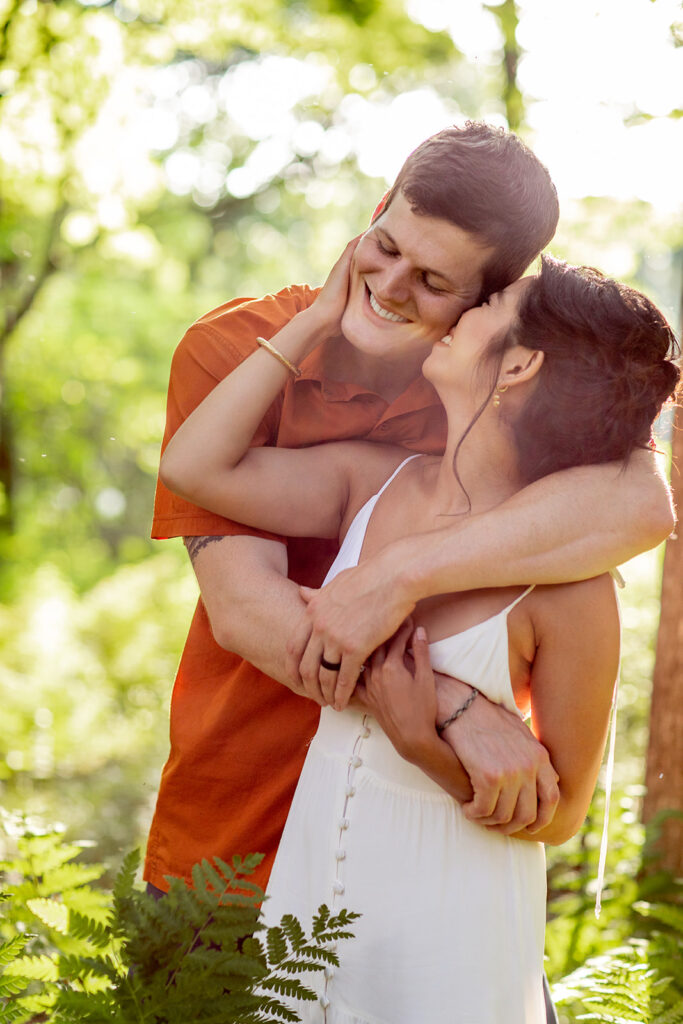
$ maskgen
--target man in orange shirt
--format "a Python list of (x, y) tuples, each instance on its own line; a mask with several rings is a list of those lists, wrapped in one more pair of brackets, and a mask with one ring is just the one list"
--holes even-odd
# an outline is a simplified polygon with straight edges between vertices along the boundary
[[(595, 575), (661, 540), (672, 528), (666, 487), (645, 453), (622, 472), (612, 466), (588, 467), (547, 477), (485, 516), (392, 546), (313, 596), (298, 586), (319, 587), (337, 545), (267, 536), (190, 505), (158, 484), (153, 531), (154, 537), (184, 536), (202, 592), (178, 672), (171, 705), (171, 752), (164, 771), (148, 845), (145, 877), (155, 888), (166, 889), (166, 875), (190, 877), (191, 865), (202, 858), (258, 851), (266, 854), (256, 881), (265, 886), (309, 740), (317, 727), (322, 658), (339, 666), (340, 679), (355, 679), (363, 658), (389, 637), (417, 600), (434, 593), (481, 587), (571, 580)], [(313, 351), (265, 418), (255, 443), (293, 447), (345, 438), (366, 438), (428, 453), (444, 450), (445, 419), (437, 397), (419, 372), (426, 350), (468, 308), (521, 275), (556, 230), (558, 200), (546, 171), (514, 135), (475, 124), (439, 133), (412, 153), (370, 230), (374, 255), (351, 293), (342, 325), (345, 345)], [(473, 819), (512, 830), (551, 819), (557, 797), (555, 774), (544, 751), (518, 719), (485, 701), (476, 701), (447, 737), (471, 777), (474, 795), (469, 811)], [(186, 416), (235, 365), (316, 298), (317, 289), (294, 286), (260, 300), (236, 300), (209, 313), (190, 328), (174, 354), (164, 444)], [(457, 707), (462, 685), (455, 680), (443, 698)], [(434, 224), (448, 227), (429, 236)]]

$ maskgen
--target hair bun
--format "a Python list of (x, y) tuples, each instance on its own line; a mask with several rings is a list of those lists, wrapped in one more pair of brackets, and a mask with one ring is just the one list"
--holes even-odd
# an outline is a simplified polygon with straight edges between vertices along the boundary
[(541, 272), (523, 293), (517, 319), (505, 344), (517, 343), (546, 353), (535, 392), (512, 424), (519, 453), (520, 471), (525, 483), (568, 466), (623, 460), (635, 449), (649, 445), (653, 423), (667, 399), (680, 388), (680, 370), (673, 360), (680, 351), (672, 330), (662, 313), (644, 294), (606, 277), (593, 268), (571, 266), (553, 258), (543, 256)]

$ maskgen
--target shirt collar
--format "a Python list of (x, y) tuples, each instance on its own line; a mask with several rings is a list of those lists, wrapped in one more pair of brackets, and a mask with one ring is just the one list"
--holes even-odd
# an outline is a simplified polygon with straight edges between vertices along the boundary
[[(295, 387), (305, 386), (309, 382), (315, 382), (319, 384), (324, 397), (330, 401), (350, 401), (360, 396), (367, 396), (385, 401), (375, 393), (350, 381), (338, 381), (325, 377), (323, 370), (322, 348), (320, 345), (301, 362), (301, 375), (292, 382)], [(412, 381), (404, 392), (387, 405), (387, 412), (391, 411), (391, 415), (400, 415), (440, 405), (440, 399), (431, 385), (421, 374)]]

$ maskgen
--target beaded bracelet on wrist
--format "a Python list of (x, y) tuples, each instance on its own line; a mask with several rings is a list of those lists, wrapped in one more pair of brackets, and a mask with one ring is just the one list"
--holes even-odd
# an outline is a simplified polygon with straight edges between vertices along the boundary
[(469, 708), (480, 691), (472, 685), (470, 694), (460, 707), (459, 707), (441, 723), (437, 723), (436, 729), (440, 736), (446, 728), (463, 715), (465, 711)]

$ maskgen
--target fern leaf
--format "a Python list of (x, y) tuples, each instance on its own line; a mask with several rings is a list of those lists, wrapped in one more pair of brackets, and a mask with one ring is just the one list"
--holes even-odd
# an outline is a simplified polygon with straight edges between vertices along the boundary
[(326, 929), (330, 916), (330, 909), (324, 904), (319, 907), (317, 914), (314, 916), (312, 924), (312, 934), (314, 938)]
[(208, 893), (212, 891), (219, 899), (225, 894), (229, 887), (229, 881), (220, 875), (214, 866), (208, 860), (204, 859), (201, 863), (201, 875), (203, 886), (198, 886), (195, 877), (195, 870), (198, 866), (197, 864), (193, 870), (193, 879), (197, 892), (205, 891)]
[(65, 863), (45, 875), (38, 887), (38, 895), (48, 896), (81, 887), (102, 877), (104, 870), (104, 866), (99, 864), (89, 864)]
[(12, 977), (6, 972), (0, 975), (0, 998), (5, 998), (23, 991), (27, 985), (27, 980), (21, 977)]
[(60, 866), (74, 859), (80, 854), (81, 850), (77, 845), (64, 843), (61, 835), (57, 833), (49, 833), (41, 836), (23, 836), (18, 839), (19, 858), (17, 862), (17, 867), (24, 875), (31, 877), (33, 873), (33, 865), (39, 864), (41, 875), (44, 879)]
[(69, 912), (67, 907), (63, 904), (55, 900), (42, 897), (27, 900), (26, 905), (40, 920), (50, 928), (62, 934), (67, 934), (68, 930)]
[(218, 856), (213, 857), (214, 864), (228, 882), (232, 882), (235, 878), (236, 873), (234, 869)]
[(359, 912), (354, 912), (343, 909), (337, 914), (329, 919), (328, 926), (331, 929), (336, 929), (341, 927), (345, 927), (362, 916)]
[(59, 971), (57, 964), (49, 955), (40, 955), (19, 957), (6, 967), (4, 975), (18, 976), (24, 979), (50, 982), (58, 981)]
[(26, 1018), (24, 1013), (18, 1005), (11, 1005), (0, 1006), (0, 1024), (13, 1024), (21, 1019), (25, 1020)]
[(256, 868), (264, 860), (264, 854), (260, 853), (252, 853), (247, 855), (243, 858), (237, 855), (233, 855), (232, 862), (233, 868), (236, 874), (243, 875), (248, 875), (253, 873)]
[(244, 955), (255, 959), (263, 960), (264, 956), (264, 951), (263, 946), (260, 940), (251, 935), (243, 940), (241, 948)]
[(282, 918), (280, 924), (291, 945), (293, 950), (296, 951), (305, 943), (305, 933), (300, 923), (293, 915), (285, 914)]
[(268, 963), (272, 965), (276, 965), (283, 961), (288, 954), (288, 950), (287, 943), (282, 930), (280, 927), (275, 926), (268, 929), (267, 934), (267, 953)]
[(317, 993), (297, 979), (276, 974), (271, 976), (263, 981), (259, 987), (265, 991), (275, 991), (282, 995), (295, 998), (299, 998), (306, 1001), (315, 1001), (318, 997)]
[(130, 898), (133, 893), (136, 876), (140, 866), (141, 860), (140, 851), (136, 849), (127, 854), (116, 876), (113, 888), (113, 896), (115, 901), (120, 901)]
[(76, 938), (86, 940), (98, 948), (103, 948), (111, 942), (112, 936), (110, 926), (94, 920), (71, 909), (68, 916), (68, 933)]
[(82, 983), (88, 978), (104, 978), (113, 984), (119, 980), (121, 972), (116, 962), (109, 957), (93, 957), (82, 956), (71, 958), (60, 958), (60, 969), (65, 976), (67, 965), (77, 966), (77, 970), (72, 975)]
[[(276, 1024), (280, 1021), (292, 1022), (292, 1024), (300, 1024), (301, 1019), (298, 1013), (282, 1004), (277, 999), (264, 999), (259, 1006), (260, 1013), (257, 1019), (260, 1024)], [(262, 1016), (263, 1012), (274, 1016)]]
[[(335, 966), (339, 966), (338, 957), (334, 949), (316, 945), (314, 946), (306, 944), (297, 951), (298, 958), (308, 958), (314, 961), (324, 961), (324, 964), (329, 964)], [(316, 965), (314, 969), (322, 969), (322, 966)]]
[(24, 935), (16, 935), (11, 939), (4, 943), (0, 944), (0, 966), (4, 966), (8, 964), (20, 955), (28, 940), (28, 936)]
[(672, 903), (649, 903), (645, 901), (638, 901), (632, 905), (636, 911), (643, 916), (655, 920), (672, 928), (677, 934), (683, 934), (683, 907), (677, 906)]
[(653, 1024), (682, 1024), (683, 1020), (683, 998), (681, 998), (674, 1005), (664, 1012), (656, 1016), (653, 1021)]

